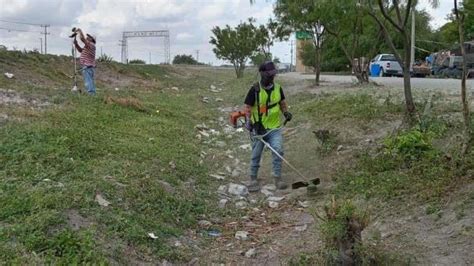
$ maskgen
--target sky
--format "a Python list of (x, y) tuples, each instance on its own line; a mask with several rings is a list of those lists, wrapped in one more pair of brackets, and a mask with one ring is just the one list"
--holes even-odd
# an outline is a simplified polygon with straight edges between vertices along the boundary
[[(209, 43), (212, 28), (217, 25), (222, 27), (226, 25), (235, 26), (250, 17), (256, 18), (256, 24), (264, 24), (272, 17), (273, 1), (269, 0), (257, 0), (255, 4), (251, 5), (249, 0), (96, 0), (0, 0), (0, 44), (22, 50), (40, 49), (43, 28), (39, 26), (20, 24), (15, 22), (52, 25), (47, 29), (51, 34), (47, 36), (48, 48), (48, 53), (57, 54), (71, 54), (71, 41), (68, 37), (72, 27), (81, 27), (85, 32), (97, 36), (97, 55), (103, 53), (111, 56), (116, 60), (120, 60), (121, 48), (119, 44), (123, 31), (148, 30), (161, 30), (166, 29), (170, 31), (170, 48), (171, 58), (178, 54), (189, 54), (195, 57), (199, 54), (199, 61), (216, 65), (227, 63), (216, 58)], [(129, 40), (129, 60), (138, 58), (153, 63), (164, 62), (164, 46), (162, 38), (135, 38)], [(418, 9), (426, 9), (433, 18), (432, 27), (437, 28), (444, 24), (452, 4), (452, 0), (439, 0), (440, 4), (437, 9), (432, 9), (428, 4), (428, 0), (421, 0)], [(272, 48), (272, 53), (284, 62), (290, 62), (291, 48), (290, 42), (278, 42)]]

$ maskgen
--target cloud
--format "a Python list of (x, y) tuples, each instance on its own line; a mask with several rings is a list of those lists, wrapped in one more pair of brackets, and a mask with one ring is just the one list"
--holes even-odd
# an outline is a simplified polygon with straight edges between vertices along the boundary
[(181, 33), (178, 33), (176, 36), (176, 40), (181, 41), (185, 41), (190, 39), (194, 36), (192, 34), (185, 32)]

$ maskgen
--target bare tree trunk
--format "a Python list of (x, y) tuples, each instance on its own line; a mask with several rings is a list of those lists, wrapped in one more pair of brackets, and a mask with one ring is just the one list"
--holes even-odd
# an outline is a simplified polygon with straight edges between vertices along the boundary
[(463, 109), (464, 130), (465, 138), (462, 149), (462, 155), (466, 154), (469, 150), (471, 145), (472, 140), (472, 136), (470, 122), (470, 113), (466, 90), (466, 80), (468, 72), (467, 68), (466, 59), (467, 61), (464, 43), (464, 14), (459, 14), (457, 4), (457, 0), (454, 0), (455, 13), (458, 24), (459, 37), (460, 43), (461, 53), (463, 58), (462, 65), (463, 69), (462, 73), (461, 88), (461, 98)]
[(404, 92), (408, 117), (410, 121), (408, 122), (413, 123), (415, 120), (415, 106), (412, 95), (411, 86), (410, 66), (411, 58), (410, 42), (406, 30), (403, 35), (404, 35), (404, 53), (405, 53), (403, 65), (404, 65), (403, 69), (404, 87)]
[(315, 75), (315, 85), (318, 86), (320, 85), (320, 80), (321, 62), (321, 49), (320, 47), (316, 47), (316, 58)]

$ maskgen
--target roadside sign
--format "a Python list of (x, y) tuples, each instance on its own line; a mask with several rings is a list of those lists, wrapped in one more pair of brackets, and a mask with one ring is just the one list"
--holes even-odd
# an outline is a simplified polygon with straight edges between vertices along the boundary
[(311, 33), (304, 31), (297, 31), (296, 34), (296, 39), (303, 40), (312, 39), (312, 37)]

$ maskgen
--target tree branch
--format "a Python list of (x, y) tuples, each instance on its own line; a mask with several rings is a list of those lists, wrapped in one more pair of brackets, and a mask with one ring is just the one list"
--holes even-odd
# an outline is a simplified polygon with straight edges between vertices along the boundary
[(411, 5), (412, 4), (412, 0), (408, 0), (406, 9), (405, 18), (403, 24), (403, 26), (401, 27), (405, 28), (408, 22), (410, 13), (410, 10), (412, 10), (412, 12), (415, 12), (415, 8), (414, 10)]
[(394, 21), (393, 20), (386, 12), (383, 5), (382, 0), (378, 0), (378, 4), (382, 14), (386, 20), (390, 22), (399, 32), (403, 33), (404, 31), (404, 29), (399, 26), (401, 25), (399, 25)]

